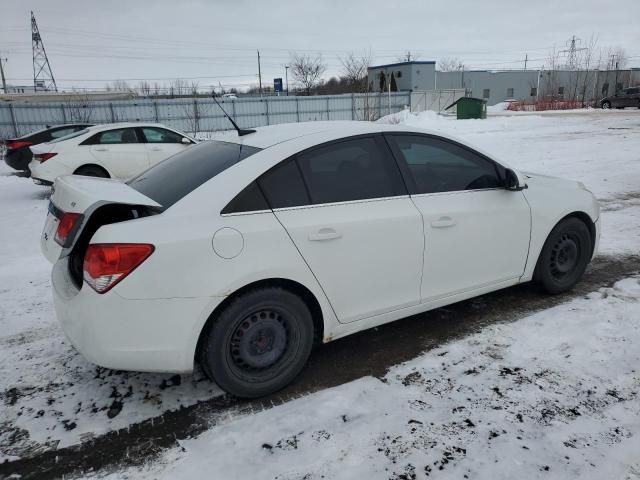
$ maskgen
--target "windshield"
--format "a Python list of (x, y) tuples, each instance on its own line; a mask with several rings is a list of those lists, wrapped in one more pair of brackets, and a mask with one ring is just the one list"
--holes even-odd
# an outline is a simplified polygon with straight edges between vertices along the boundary
[(128, 185), (143, 194), (160, 204), (165, 209), (169, 207), (204, 183), (240, 161), (262, 150), (261, 149), (235, 143), (216, 141), (207, 141), (191, 147), (163, 161), (128, 181)]

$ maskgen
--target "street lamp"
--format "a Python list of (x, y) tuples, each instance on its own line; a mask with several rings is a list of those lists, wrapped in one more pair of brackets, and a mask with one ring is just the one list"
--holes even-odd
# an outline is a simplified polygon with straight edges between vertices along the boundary
[(286, 96), (289, 96), (289, 92), (288, 75), (288, 69), (291, 67), (288, 65), (284, 65), (285, 69), (286, 85)]

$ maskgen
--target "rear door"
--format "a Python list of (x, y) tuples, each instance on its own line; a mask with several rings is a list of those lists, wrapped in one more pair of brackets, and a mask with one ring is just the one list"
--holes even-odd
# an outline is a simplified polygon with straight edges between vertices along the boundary
[(259, 183), (271, 207), (323, 288), (340, 322), (351, 322), (413, 305), (419, 303), (424, 241), (421, 215), (408, 196), (397, 165), (381, 136), (363, 136), (324, 145), (305, 152), (280, 164), (259, 179)]
[(428, 301), (515, 279), (523, 274), (527, 258), (530, 238), (530, 209), (522, 192), (508, 191), (503, 187), (504, 169), (480, 154), (455, 143), (433, 136), (409, 134), (395, 134), (386, 136), (404, 171), (413, 201), (423, 216), (425, 240), (424, 268), (421, 293), (422, 301)]
[(159, 127), (141, 127), (140, 129), (145, 145), (150, 164), (153, 165), (187, 148), (192, 143), (182, 143), (185, 137), (175, 132)]
[[(147, 169), (150, 164), (145, 145), (138, 135), (137, 128), (131, 127), (103, 131), (98, 133), (84, 143), (91, 145), (90, 150), (92, 155), (117, 178), (122, 179), (127, 179)], [(91, 163), (90, 159), (86, 158), (86, 163)]]

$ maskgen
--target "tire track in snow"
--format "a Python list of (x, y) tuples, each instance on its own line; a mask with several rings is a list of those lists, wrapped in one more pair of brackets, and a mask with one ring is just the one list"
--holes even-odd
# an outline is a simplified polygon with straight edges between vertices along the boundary
[(255, 401), (243, 401), (227, 396), (216, 397), (179, 410), (166, 412), (158, 416), (88, 440), (82, 444), (55, 450), (36, 449), (32, 456), (0, 464), (0, 478), (4, 478), (16, 473), (23, 478), (54, 478), (90, 470), (95, 470), (117, 464), (134, 465), (143, 463), (166, 448), (175, 447), (178, 440), (197, 435), (219, 422), (238, 415), (252, 414), (329, 387), (336, 386), (366, 376), (382, 377), (391, 366), (411, 359), (423, 352), (453, 340), (473, 334), (488, 325), (518, 320), (524, 316), (559, 304), (606, 286), (640, 271), (640, 255), (612, 257), (598, 257), (592, 263), (583, 279), (572, 292), (556, 296), (543, 295), (533, 284), (520, 285), (411, 317), (339, 340), (315, 350), (307, 366), (296, 382), (278, 394)]

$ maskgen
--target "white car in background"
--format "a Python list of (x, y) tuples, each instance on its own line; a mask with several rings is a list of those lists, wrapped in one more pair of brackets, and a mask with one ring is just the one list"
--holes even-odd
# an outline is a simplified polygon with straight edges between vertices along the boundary
[(130, 123), (119, 123), (93, 126), (50, 142), (30, 147), (33, 157), (29, 165), (34, 183), (51, 185), (57, 176), (73, 174), (124, 180), (136, 175), (163, 160), (182, 151), (197, 141), (183, 133), (160, 124)]
[(71, 343), (91, 362), (114, 369), (152, 371), (189, 372), (198, 360), (209, 377), (226, 391), (245, 398), (265, 395), (284, 387), (303, 369), (314, 343), (327, 342), (359, 331), (519, 283), (536, 280), (551, 294), (566, 291), (577, 283), (598, 248), (599, 204), (582, 183), (539, 175), (520, 173), (453, 138), (409, 127), (359, 122), (312, 122), (259, 128), (192, 147), (126, 182), (66, 175), (56, 181), (41, 242), (44, 254), (53, 264), (52, 282), (56, 314)]

